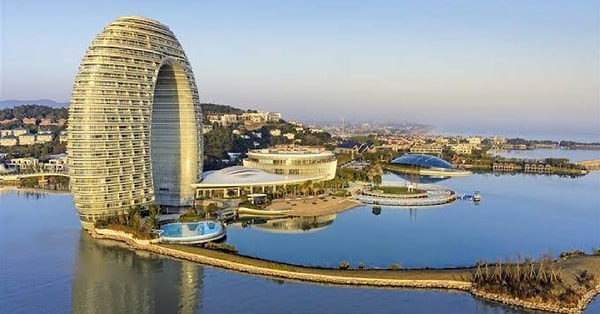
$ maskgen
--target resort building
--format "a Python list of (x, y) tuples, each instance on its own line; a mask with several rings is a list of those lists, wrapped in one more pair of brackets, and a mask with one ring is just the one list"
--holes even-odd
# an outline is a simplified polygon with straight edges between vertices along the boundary
[(299, 175), (315, 178), (312, 180), (322, 181), (334, 179), (337, 163), (334, 153), (321, 148), (307, 147), (291, 147), (289, 148), (273, 148), (252, 150), (247, 153), (247, 158), (243, 160), (243, 165), (250, 168), (259, 169), (270, 173), (284, 175)]
[(35, 125), (37, 122), (35, 118), (23, 118), (23, 121), (22, 119), (23, 124), (28, 125)]
[(25, 158), (14, 158), (10, 160), (12, 164), (16, 165), (20, 171), (27, 170), (27, 169), (32, 170), (38, 167), (39, 165), (39, 160), (35, 158), (29, 157)]
[(451, 145), (450, 147), (452, 151), (458, 154), (468, 155), (471, 154), (473, 147), (471, 144), (468, 144), (463, 143), (459, 144)]
[(13, 129), (12, 131), (12, 135), (17, 137), (21, 135), (23, 135), (29, 133), (28, 129), (20, 128), (18, 129)]
[(435, 145), (433, 146), (415, 146), (411, 147), (409, 151), (410, 151), (411, 154), (426, 154), (438, 156), (441, 156), (442, 152), (442, 147), (440, 146)]
[(1, 138), (0, 139), (0, 146), (14, 146), (18, 145), (18, 140), (15, 136), (9, 135), (11, 136), (4, 136)]
[(287, 138), (289, 140), (294, 140), (295, 138), (295, 134), (293, 133), (286, 133), (282, 135)]
[(42, 164), (42, 169), (43, 167), (44, 171), (51, 172), (64, 172), (68, 169), (67, 160), (67, 154), (62, 153), (64, 154), (51, 155), (48, 161), (47, 162)]
[(52, 132), (46, 131), (41, 131), (43, 132), (39, 132), (36, 138), (36, 143), (43, 143), (50, 142), (54, 140), (54, 136)]
[(201, 182), (194, 184), (197, 199), (214, 198), (237, 198), (243, 195), (247, 195), (257, 193), (269, 194), (273, 195), (278, 194), (282, 195), (286, 191), (291, 188), (295, 188), (309, 181), (315, 182), (323, 179), (322, 176), (290, 175), (283, 175), (266, 172), (262, 170), (239, 166), (233, 166), (222, 169), (203, 173)]
[(407, 168), (411, 168), (419, 171), (419, 175), (428, 176), (440, 176), (444, 177), (459, 176), (467, 176), (471, 174), (471, 172), (458, 169), (450, 163), (442, 159), (435, 156), (423, 154), (409, 154), (402, 156), (395, 159), (390, 162), (393, 165), (405, 166)]
[(19, 142), (18, 145), (32, 145), (36, 143), (36, 136), (35, 134), (31, 134), (27, 133), (29, 134), (23, 134), (19, 136), (18, 137)]
[(107, 25), (92, 42), (82, 60), (74, 84), (69, 110), (68, 141), (70, 182), (75, 204), (83, 227), (87, 228), (98, 218), (127, 212), (130, 206), (155, 204), (175, 207), (192, 205), (194, 198), (193, 184), (199, 181), (202, 167), (202, 131), (201, 110), (198, 93), (191, 66), (180, 44), (171, 30), (157, 21), (141, 17), (121, 17)]
[(493, 171), (513, 171), (517, 169), (517, 167), (514, 163), (508, 162), (494, 162), (493, 165)]
[(65, 131), (61, 131), (60, 135), (59, 136), (59, 142), (62, 143), (67, 143), (68, 141), (68, 133)]
[(281, 113), (277, 112), (268, 112), (267, 115), (267, 121), (270, 122), (279, 122), (279, 121), (282, 117)]
[(41, 126), (45, 126), (56, 125), (56, 123), (53, 123), (52, 119), (48, 118), (42, 118), (40, 121), (39, 125)]

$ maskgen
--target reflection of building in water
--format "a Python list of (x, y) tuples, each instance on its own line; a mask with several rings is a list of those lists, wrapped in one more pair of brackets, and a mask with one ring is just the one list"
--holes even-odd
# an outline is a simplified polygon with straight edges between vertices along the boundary
[(261, 224), (253, 224), (252, 227), (259, 230), (280, 233), (288, 233), (315, 232), (324, 229), (333, 223), (336, 217), (336, 213), (332, 214), (319, 216), (299, 217), (292, 217), (269, 220)]
[(72, 313), (195, 313), (200, 309), (203, 284), (203, 267), (192, 263), (154, 257), (146, 253), (132, 251), (116, 242), (93, 239), (83, 230), (80, 237), (76, 270), (73, 287), (72, 308)]

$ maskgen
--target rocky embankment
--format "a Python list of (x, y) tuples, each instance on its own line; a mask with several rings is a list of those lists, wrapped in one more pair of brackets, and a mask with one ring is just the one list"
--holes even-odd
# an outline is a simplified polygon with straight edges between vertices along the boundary
[[(370, 276), (366, 272), (364, 276), (344, 276), (343, 273), (337, 274), (332, 269), (332, 274), (325, 274), (321, 271), (310, 272), (310, 268), (305, 268), (303, 272), (290, 271), (285, 269), (288, 265), (282, 263), (280, 267), (264, 267), (242, 263), (225, 259), (195, 254), (159, 245), (157, 240), (143, 240), (135, 239), (129, 234), (119, 231), (107, 229), (97, 229), (90, 232), (92, 238), (120, 241), (125, 243), (133, 249), (146, 251), (170, 257), (199, 263), (216, 267), (255, 275), (326, 284), (385, 287), (436, 289), (445, 289), (466, 291), (477, 297), (513, 306), (558, 313), (581, 313), (587, 305), (600, 291), (600, 285), (584, 295), (576, 307), (565, 307), (558, 304), (551, 304), (522, 300), (506, 296), (481, 291), (474, 289), (472, 283), (466, 281), (452, 280), (377, 278), (377, 276)], [(278, 265), (276, 262), (271, 265)]]
[(537, 302), (520, 299), (473, 289), (470, 292), (475, 296), (484, 299), (508, 305), (537, 310), (556, 313), (575, 314), (582, 313), (595, 296), (600, 293), (600, 284), (592, 290), (587, 292), (579, 301), (577, 307), (566, 307), (561, 304), (550, 304), (542, 302)]

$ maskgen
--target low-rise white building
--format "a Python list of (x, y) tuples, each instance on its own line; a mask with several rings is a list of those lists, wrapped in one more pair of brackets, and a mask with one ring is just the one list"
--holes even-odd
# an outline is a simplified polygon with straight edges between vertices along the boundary
[(480, 137), (469, 137), (467, 140), (469, 144), (476, 145), (480, 145), (482, 141), (482, 138)]
[(471, 154), (473, 146), (471, 144), (467, 144), (461, 143), (463, 144), (458, 144), (450, 146), (450, 149), (456, 153), (458, 154), (462, 154), (467, 155)]
[(409, 151), (410, 151), (411, 154), (427, 154), (431, 155), (440, 156), (442, 153), (442, 146), (433, 145), (431, 146), (415, 146), (411, 147)]
[(13, 129), (12, 131), (12, 135), (17, 137), (21, 135), (27, 134), (30, 132), (26, 129), (22, 128), (17, 128), (19, 129)]
[(45, 171), (52, 172), (66, 172), (68, 167), (68, 163), (67, 154), (57, 154), (59, 155), (55, 155), (51, 156), (49, 160), (45, 163), (43, 163), (42, 167)]
[(282, 135), (287, 138), (288, 140), (292, 140), (295, 139), (295, 134), (293, 133), (286, 133)]
[(60, 135), (59, 136), (59, 142), (62, 143), (67, 143), (67, 141), (68, 135), (66, 131), (61, 131)]
[(35, 158), (29, 157), (25, 157), (27, 158), (14, 158), (10, 160), (11, 163), (18, 166), (19, 170), (32, 169), (36, 169), (39, 165), (39, 160)]
[(36, 143), (36, 135), (32, 134), (23, 134), (19, 136), (18, 137), (18, 145), (32, 145)]
[(4, 136), (1, 138), (0, 139), (0, 146), (14, 146), (18, 145), (18, 141), (17, 137), (10, 135), (8, 136)]
[(277, 112), (268, 112), (267, 118), (268, 122), (278, 122), (282, 117), (281, 113)]
[(12, 130), (0, 130), (0, 136), (2, 137), (11, 136), (13, 135)]
[(52, 132), (46, 131), (41, 131), (43, 132), (39, 132), (36, 138), (36, 143), (45, 143), (50, 142), (54, 140), (54, 135)]

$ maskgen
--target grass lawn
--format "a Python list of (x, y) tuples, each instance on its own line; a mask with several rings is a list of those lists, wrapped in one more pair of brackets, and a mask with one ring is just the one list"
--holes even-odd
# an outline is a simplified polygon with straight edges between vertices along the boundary
[(379, 190), (386, 194), (395, 194), (404, 195), (421, 194), (427, 192), (424, 190), (418, 189), (414, 189), (410, 192), (407, 187), (384, 186), (381, 186), (377, 188)]

